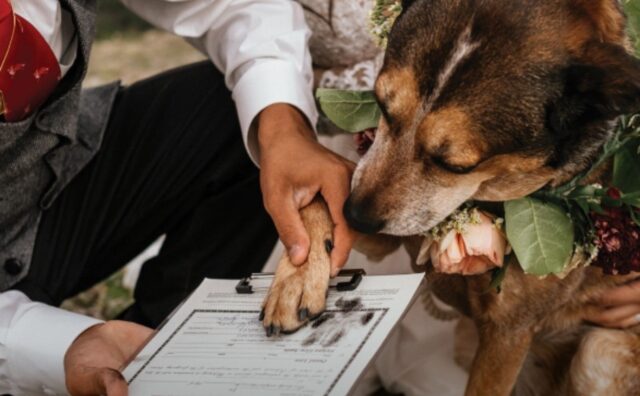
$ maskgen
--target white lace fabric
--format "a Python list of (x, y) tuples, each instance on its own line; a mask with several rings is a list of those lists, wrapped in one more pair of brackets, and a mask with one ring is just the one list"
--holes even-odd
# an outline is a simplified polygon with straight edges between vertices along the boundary
[(325, 88), (362, 90), (372, 89), (379, 68), (382, 51), (376, 44), (368, 28), (369, 14), (374, 4), (374, 0), (299, 0), (305, 11), (307, 21), (312, 31), (310, 47), (315, 67), (324, 71), (316, 85)]

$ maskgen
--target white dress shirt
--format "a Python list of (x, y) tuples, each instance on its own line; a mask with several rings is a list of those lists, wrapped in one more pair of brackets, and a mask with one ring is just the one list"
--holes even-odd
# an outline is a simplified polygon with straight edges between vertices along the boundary
[[(299, 5), (289, 0), (121, 0), (125, 5), (140, 16), (159, 27), (184, 37), (206, 54), (225, 75), (227, 84), (235, 100), (242, 131), (249, 154), (256, 163), (258, 158), (257, 142), (253, 122), (261, 110), (273, 103), (287, 103), (295, 106), (305, 114), (313, 126), (317, 122), (317, 112), (312, 92), (313, 75), (307, 43), (310, 33)], [(0, 293), (0, 394), (26, 395), (49, 394), (66, 394), (63, 361), (67, 349), (80, 333), (99, 322), (97, 320), (31, 301), (22, 293), (15, 291)], [(69, 70), (76, 58), (78, 44), (70, 14), (61, 8), (58, 0), (12, 0), (15, 12), (34, 25), (51, 47), (59, 62), (63, 74)]]

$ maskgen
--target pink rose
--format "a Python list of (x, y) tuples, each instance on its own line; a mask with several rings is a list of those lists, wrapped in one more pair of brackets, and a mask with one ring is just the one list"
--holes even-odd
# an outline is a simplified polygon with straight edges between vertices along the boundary
[(467, 224), (463, 233), (459, 233), (455, 230), (451, 230), (441, 239), (432, 243), (430, 250), (430, 255), (433, 266), (439, 272), (451, 274), (475, 275), (484, 273), (491, 269), (503, 266), (505, 255), (510, 253), (511, 249), (505, 236), (495, 223), (493, 217), (483, 212), (479, 212), (479, 224)]

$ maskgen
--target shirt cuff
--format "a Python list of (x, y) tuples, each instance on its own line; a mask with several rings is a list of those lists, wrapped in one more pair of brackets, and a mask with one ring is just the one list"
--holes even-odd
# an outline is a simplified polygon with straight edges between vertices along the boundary
[(277, 60), (271, 60), (258, 63), (245, 72), (234, 88), (233, 96), (237, 109), (246, 149), (254, 163), (259, 166), (259, 151), (256, 126), (254, 121), (260, 112), (270, 105), (278, 103), (286, 103), (294, 106), (306, 116), (311, 126), (315, 129), (318, 118), (318, 114), (310, 82), (305, 79), (300, 71), (289, 62)]
[(102, 322), (96, 319), (84, 316), (38, 303), (30, 303), (15, 317), (6, 339), (6, 347), (9, 352), (8, 361), (8, 366), (11, 376), (19, 388), (34, 389), (40, 389), (46, 394), (64, 395), (68, 394), (65, 381), (64, 358), (67, 351), (71, 344), (82, 332), (91, 327)]

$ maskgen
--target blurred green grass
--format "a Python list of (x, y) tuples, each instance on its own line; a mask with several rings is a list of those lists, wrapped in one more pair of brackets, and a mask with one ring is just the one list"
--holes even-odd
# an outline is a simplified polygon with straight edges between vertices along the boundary
[(134, 37), (140, 33), (153, 28), (152, 26), (127, 9), (119, 0), (101, 0), (98, 4), (98, 15), (96, 33), (96, 40), (103, 40), (109, 39), (115, 36), (129, 36)]

